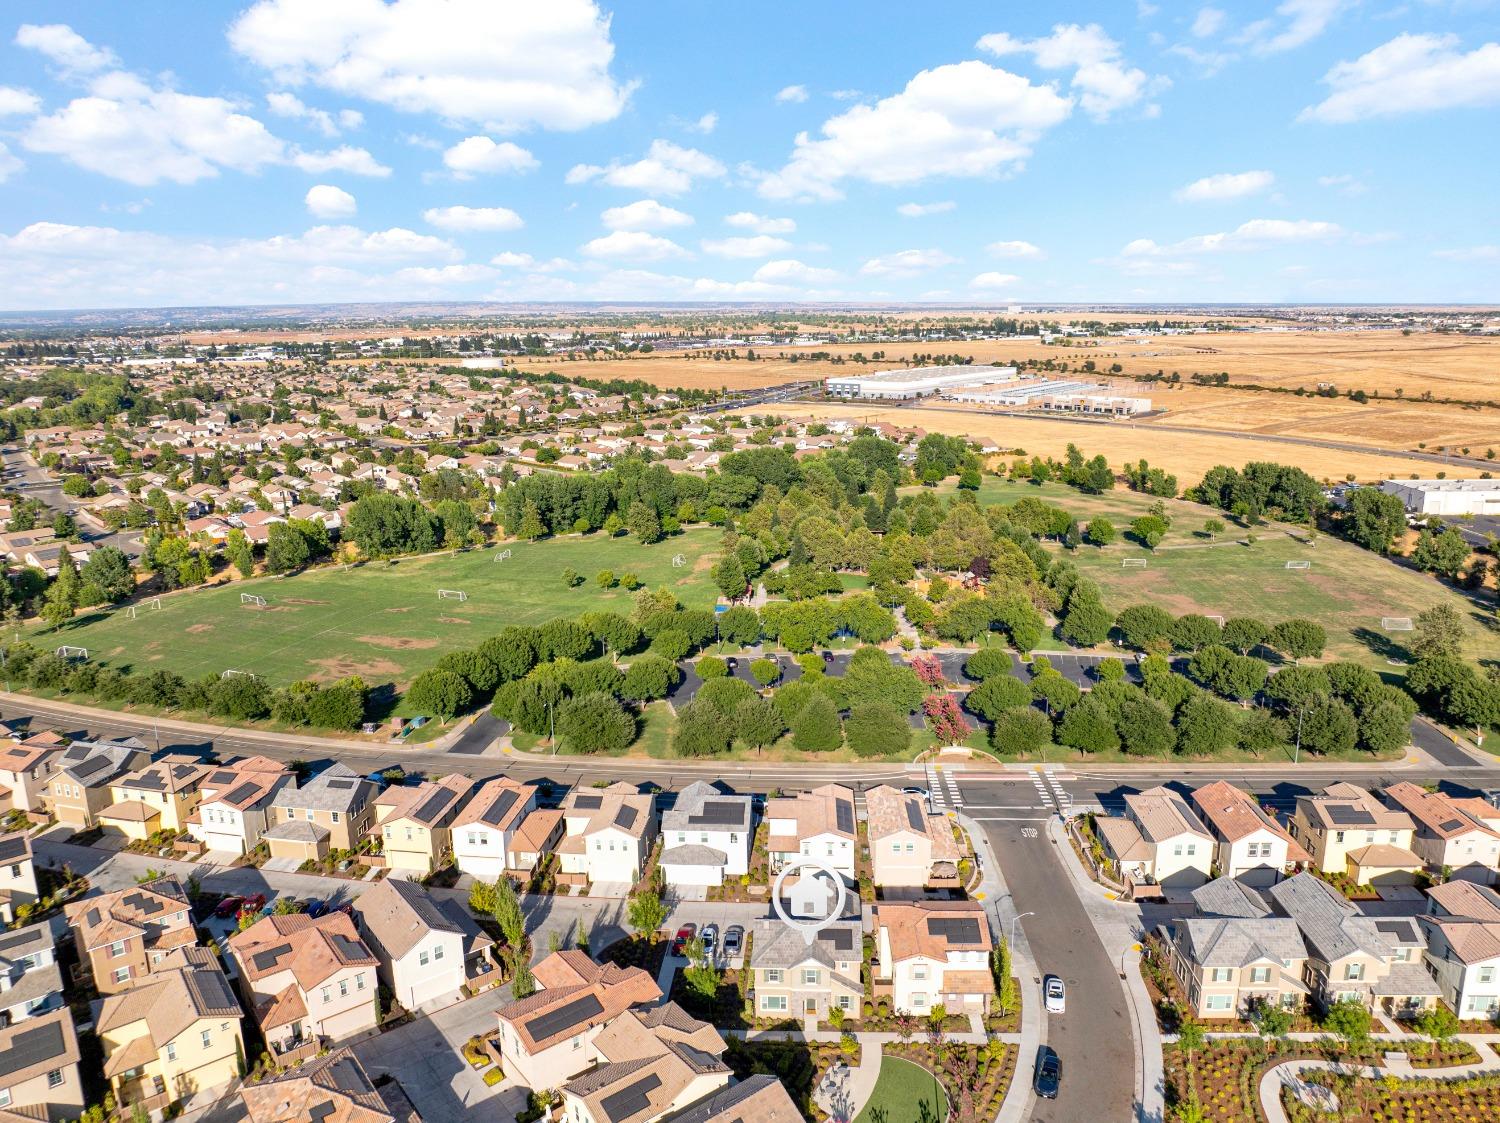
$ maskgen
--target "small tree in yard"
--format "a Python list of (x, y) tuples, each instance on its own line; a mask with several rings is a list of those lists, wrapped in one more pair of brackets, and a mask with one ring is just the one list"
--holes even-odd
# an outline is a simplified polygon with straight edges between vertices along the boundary
[(1281, 1007), (1262, 1000), (1256, 1003), (1251, 1012), (1251, 1017), (1263, 1039), (1269, 1046), (1272, 1042), (1286, 1037), (1292, 1025), (1292, 1017), (1289, 1011)]
[(930, 689), (936, 689), (944, 685), (946, 681), (941, 664), (934, 656), (917, 656), (911, 660), (911, 668), (921, 682)]
[(477, 914), (494, 915), (497, 899), (495, 885), (476, 879), (471, 887), (469, 899), (469, 904), (471, 911)]
[(1457, 1033), (1460, 1027), (1459, 1018), (1450, 1010), (1441, 1004), (1419, 1014), (1415, 1020), (1415, 1026), (1419, 1032), (1437, 1042), (1447, 1041)]
[(524, 916), (514, 889), (507, 877), (502, 876), (495, 882), (495, 903), (493, 914), (507, 944), (515, 951), (518, 956), (522, 956), (526, 942)]
[(702, 940), (696, 938), (688, 942), (684, 950), (689, 960), (689, 965), (683, 972), (685, 982), (690, 992), (704, 1002), (713, 1002), (717, 997), (720, 980), (719, 971), (708, 961)]
[(512, 981), (512, 992), (514, 999), (519, 1000), (529, 997), (536, 992), (536, 985), (529, 966), (524, 954), (518, 954), (514, 961), (514, 973)]
[(895, 1016), (895, 1030), (902, 1043), (908, 1043), (915, 1032), (916, 1020), (912, 1014), (902, 1012)]
[(1323, 1020), (1323, 1028), (1343, 1038), (1351, 1044), (1358, 1044), (1368, 1039), (1371, 1031), (1372, 1018), (1369, 1009), (1355, 999), (1346, 999), (1332, 1004), (1328, 1009)]
[(1006, 939), (1002, 935), (992, 953), (991, 967), (996, 989), (996, 1003), (1001, 1016), (1008, 1014), (1016, 1006), (1016, 984), (1013, 974), (1011, 953)]
[(947, 693), (929, 695), (923, 702), (923, 709), (934, 737), (940, 745), (957, 745), (966, 740), (973, 730), (963, 716), (957, 701)]
[(643, 891), (632, 895), (629, 899), (627, 909), (627, 920), (630, 926), (637, 934), (648, 938), (660, 930), (666, 919), (668, 910), (658, 894), (647, 891)]

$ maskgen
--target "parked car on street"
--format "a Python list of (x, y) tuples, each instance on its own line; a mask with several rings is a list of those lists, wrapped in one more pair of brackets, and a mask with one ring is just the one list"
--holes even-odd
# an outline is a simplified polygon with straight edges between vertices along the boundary
[(711, 961), (718, 945), (719, 931), (717, 924), (709, 923), (702, 928), (701, 939), (705, 958)]
[(739, 925), (731, 925), (726, 929), (723, 944), (723, 951), (725, 956), (731, 958), (739, 956), (743, 950), (744, 928)]
[(1048, 1013), (1061, 1014), (1065, 1012), (1066, 998), (1066, 989), (1063, 980), (1055, 975), (1047, 975), (1043, 983), (1045, 1007)]
[(239, 909), (240, 913), (251, 913), (260, 912), (266, 904), (267, 900), (264, 894), (256, 893), (244, 899)]
[(214, 911), (214, 916), (221, 919), (227, 919), (235, 916), (244, 903), (244, 898), (239, 896), (229, 896), (222, 899)]
[(684, 955), (687, 944), (696, 936), (696, 924), (688, 923), (679, 928), (674, 939), (672, 948), (673, 954)]
[(318, 899), (311, 899), (306, 902), (305, 912), (308, 917), (315, 919), (327, 913), (328, 911), (328, 905), (324, 900)]
[(1034, 1072), (1033, 1083), (1035, 1093), (1041, 1098), (1056, 1099), (1060, 1088), (1061, 1067), (1059, 1055), (1047, 1045), (1039, 1046)]

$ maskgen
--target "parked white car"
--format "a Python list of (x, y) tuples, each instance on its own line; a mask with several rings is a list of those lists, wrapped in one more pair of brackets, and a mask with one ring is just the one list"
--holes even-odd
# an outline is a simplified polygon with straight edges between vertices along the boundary
[(1048, 1013), (1055, 1014), (1061, 1014), (1065, 1012), (1066, 998), (1066, 991), (1064, 982), (1060, 977), (1053, 975), (1047, 975), (1043, 983), (1045, 1008)]

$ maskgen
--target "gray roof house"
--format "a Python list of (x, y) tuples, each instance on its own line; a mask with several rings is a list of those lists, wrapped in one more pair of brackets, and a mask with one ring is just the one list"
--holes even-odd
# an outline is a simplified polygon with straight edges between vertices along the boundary
[(755, 993), (755, 1011), (758, 1016), (800, 1018), (813, 1014), (823, 1019), (833, 1007), (857, 1013), (865, 993), (860, 973), (864, 958), (862, 922), (858, 919), (836, 920), (817, 932), (811, 943), (804, 938), (804, 931), (774, 920), (757, 921), (753, 930), (749, 966), (753, 976)]
[(64, 1004), (62, 975), (56, 960), (56, 940), (48, 924), (44, 922), (0, 934), (0, 1015), (10, 1025), (58, 1008)]
[(679, 794), (672, 808), (661, 814), (663, 849), (659, 861), (668, 887), (690, 885), (721, 885), (725, 877), (747, 875), (754, 832), (752, 803), (749, 796), (723, 794), (707, 783), (698, 780)]

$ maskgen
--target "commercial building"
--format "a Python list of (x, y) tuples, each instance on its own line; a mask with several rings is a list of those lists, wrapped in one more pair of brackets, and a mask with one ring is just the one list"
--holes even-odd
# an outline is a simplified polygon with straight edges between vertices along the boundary
[(1153, 406), (1151, 398), (1117, 393), (1106, 385), (1069, 380), (1039, 379), (1023, 379), (996, 389), (986, 389), (966, 386), (943, 393), (944, 397), (960, 402), (1000, 407), (1112, 416), (1131, 416), (1150, 412)]
[(1500, 514), (1500, 479), (1431, 479), (1427, 480), (1389, 480), (1381, 482), (1381, 491), (1398, 496), (1409, 512), (1425, 515), (1453, 516), (1462, 515)]
[(830, 377), (826, 382), (827, 394), (836, 397), (889, 400), (908, 400), (931, 396), (959, 387), (983, 387), (1011, 382), (1017, 379), (1016, 368), (981, 365), (955, 366), (949, 365), (886, 371), (878, 373)]

